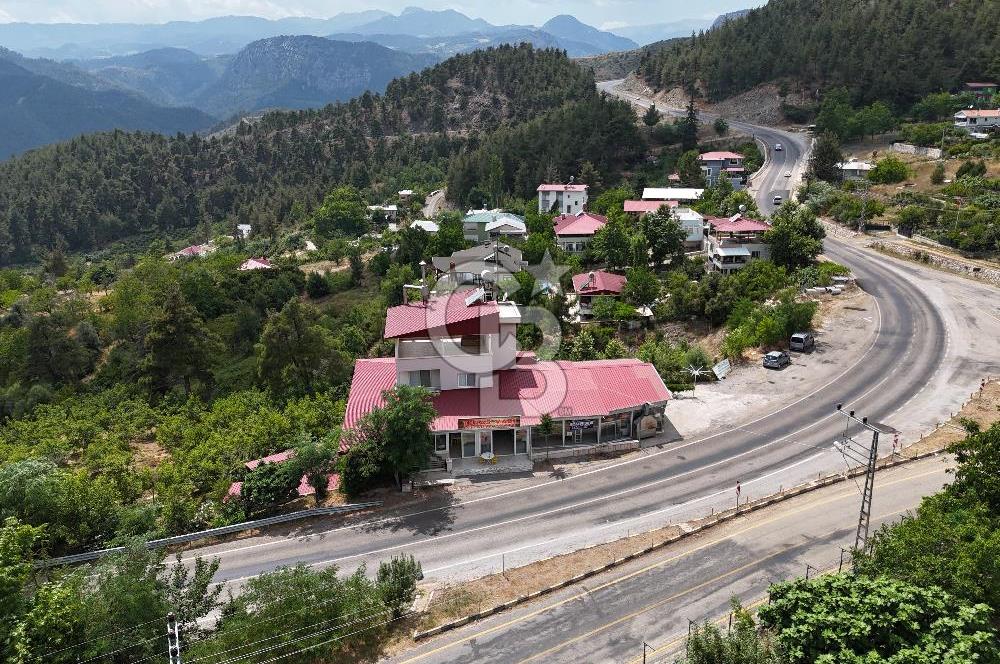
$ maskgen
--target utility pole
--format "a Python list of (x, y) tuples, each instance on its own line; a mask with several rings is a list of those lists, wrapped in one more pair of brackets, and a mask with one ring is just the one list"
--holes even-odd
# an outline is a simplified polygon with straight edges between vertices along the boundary
[[(849, 437), (846, 430), (841, 452), (846, 456), (859, 455), (864, 461), (864, 454), (867, 453), (867, 465), (855, 543), (855, 550), (864, 550), (867, 544), (869, 530), (874, 480), (878, 449), (879, 429), (869, 424), (867, 416), (860, 419), (855, 416), (855, 411), (852, 410), (845, 414), (847, 418), (847, 428), (852, 421), (872, 433), (871, 445), (866, 450), (863, 444), (856, 441)], [(842, 404), (837, 404), (837, 411), (842, 413)]]
[(179, 626), (177, 622), (175, 614), (172, 612), (167, 614), (167, 635), (169, 664), (181, 664), (181, 656), (180, 633)]
[(868, 185), (866, 182), (861, 184), (862, 192), (862, 204), (861, 213), (859, 221), (858, 233), (863, 234), (865, 230), (865, 220), (868, 197), (869, 193)]

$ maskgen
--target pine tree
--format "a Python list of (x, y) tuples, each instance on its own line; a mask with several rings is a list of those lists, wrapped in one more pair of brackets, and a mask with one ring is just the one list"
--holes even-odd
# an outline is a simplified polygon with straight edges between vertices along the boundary
[(161, 311), (152, 320), (144, 341), (147, 353), (142, 365), (143, 371), (152, 388), (158, 392), (166, 392), (179, 380), (183, 382), (185, 395), (190, 395), (193, 378), (207, 384), (211, 379), (211, 367), (220, 350), (219, 342), (206, 326), (204, 321), (195, 308), (186, 301), (178, 287), (174, 286), (168, 292)]
[(832, 133), (826, 132), (820, 136), (813, 149), (809, 164), (809, 173), (811, 177), (829, 182), (838, 182), (841, 178), (841, 171), (839, 166), (843, 161), (843, 156), (838, 138)]
[(661, 114), (656, 108), (655, 104), (651, 104), (643, 116), (643, 122), (648, 127), (652, 127), (658, 124), (661, 118)]
[(688, 101), (686, 116), (683, 122), (681, 140), (682, 148), (685, 152), (697, 149), (698, 143), (698, 136), (699, 122), (693, 96)]

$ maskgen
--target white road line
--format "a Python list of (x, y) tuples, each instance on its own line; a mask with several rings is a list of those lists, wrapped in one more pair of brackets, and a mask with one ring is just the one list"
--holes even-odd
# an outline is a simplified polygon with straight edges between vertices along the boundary
[[(853, 364), (824, 385), (779, 409), (733, 429), (721, 431), (702, 438), (635, 458), (567, 477), (478, 498), (398, 516), (387, 517), (334, 528), (302, 537), (299, 541), (307, 541), (313, 537), (364, 527), (372, 526), (486, 501), (493, 501), (499, 498), (539, 489), (554, 483), (574, 481), (592, 475), (609, 471), (667, 453), (673, 453), (735, 431), (740, 431), (793, 407), (839, 381), (867, 358), (878, 342), (882, 331), (882, 314), (877, 298), (873, 298), (878, 315), (878, 324), (875, 337), (866, 352)], [(642, 488), (706, 469), (766, 448), (817, 425), (835, 415), (831, 414), (774, 440), (717, 463), (656, 481)], [(200, 556), (221, 557), (248, 550), (289, 543), (287, 537), (203, 554), (193, 551), (181, 560), (191, 560)], [(874, 387), (857, 398), (862, 399), (879, 387), (888, 379), (888, 375)], [(607, 494), (592, 500), (602, 500), (619, 494)], [(638, 490), (634, 488), (626, 491)]]

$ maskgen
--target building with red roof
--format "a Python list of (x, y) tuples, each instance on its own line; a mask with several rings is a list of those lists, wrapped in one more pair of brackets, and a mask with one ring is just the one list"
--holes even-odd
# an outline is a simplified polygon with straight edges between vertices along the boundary
[(972, 109), (957, 112), (954, 116), (954, 123), (956, 127), (964, 129), (971, 132), (994, 129), (1000, 126), (1000, 109)]
[(764, 235), (771, 227), (769, 223), (744, 217), (740, 213), (727, 218), (706, 217), (705, 220), (708, 232), (705, 237), (704, 248), (707, 256), (706, 269), (728, 274), (738, 271), (752, 260), (769, 258), (770, 254), (769, 246), (764, 240)]
[(741, 189), (745, 187), (747, 179), (744, 167), (744, 155), (729, 151), (711, 151), (699, 155), (699, 162), (708, 185), (713, 186), (723, 177), (728, 178), (735, 189)]
[(588, 185), (571, 182), (567, 184), (542, 184), (537, 188), (538, 196), (538, 214), (546, 214), (554, 211), (560, 214), (575, 214), (584, 210), (588, 200)]
[(619, 299), (624, 290), (627, 280), (625, 276), (599, 270), (574, 275), (572, 279), (574, 291), (576, 295), (576, 302), (570, 312), (577, 314), (582, 321), (592, 318), (594, 305), (598, 299), (608, 297)]
[(249, 271), (265, 269), (274, 269), (276, 265), (272, 264), (267, 258), (260, 257), (262, 258), (249, 258), (240, 265), (238, 269), (240, 271)]
[[(398, 385), (416, 385), (430, 388), (436, 415), (432, 425), (436, 455), (454, 472), (475, 473), (499, 459), (508, 467), (519, 462), (529, 469), (532, 449), (549, 446), (588, 445), (616, 441), (631, 441), (662, 430), (664, 408), (671, 395), (653, 365), (633, 359), (590, 362), (539, 361), (534, 353), (517, 351), (516, 331), (522, 315), (516, 304), (486, 300), (481, 290), (466, 290), (388, 309), (384, 337), (396, 341), (394, 357), (357, 360), (345, 412), (344, 429), (353, 429), (366, 414), (383, 405), (386, 392)], [(595, 283), (594, 290), (621, 290), (624, 277), (610, 275)], [(543, 416), (551, 415), (556, 427), (547, 433), (540, 425)]]
[(607, 223), (607, 217), (589, 212), (580, 212), (576, 214), (563, 214), (554, 218), (554, 231), (557, 242), (562, 249), (570, 253), (583, 253), (592, 240), (595, 233), (604, 227)]

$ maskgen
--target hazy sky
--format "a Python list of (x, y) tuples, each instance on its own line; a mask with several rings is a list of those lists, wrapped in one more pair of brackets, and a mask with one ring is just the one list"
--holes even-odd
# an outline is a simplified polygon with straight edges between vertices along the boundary
[(539, 25), (554, 15), (562, 13), (573, 14), (583, 21), (603, 28), (666, 22), (689, 18), (706, 18), (754, 4), (751, 0), (510, 0), (502, 2), (479, 0), (452, 2), (445, 0), (381, 0), (376, 3), (359, 0), (0, 0), (0, 22), (22, 21), (33, 22), (163, 22), (173, 20), (194, 20), (223, 15), (252, 15), (270, 18), (293, 16), (329, 17), (341, 12), (377, 8), (396, 13), (413, 4), (428, 9), (455, 9), (473, 17), (480, 17), (497, 24), (517, 23)]

